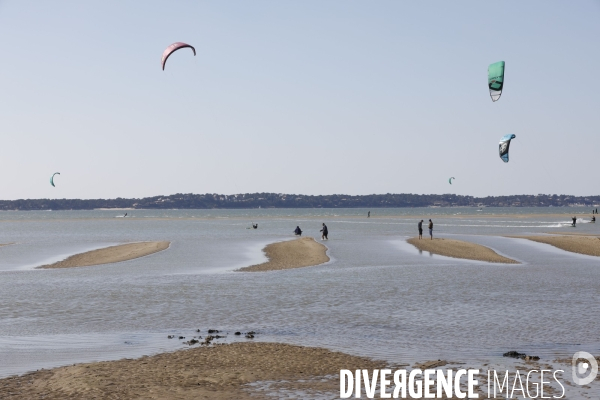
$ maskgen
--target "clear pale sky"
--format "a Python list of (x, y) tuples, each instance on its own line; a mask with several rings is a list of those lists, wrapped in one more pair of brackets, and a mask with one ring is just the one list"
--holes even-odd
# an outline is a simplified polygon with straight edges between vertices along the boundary
[[(474, 196), (547, 193), (585, 195), (600, 194), (600, 89), (597, 83), (600, 64), (600, 1), (331, 1), (52, 1), (0, 0), (0, 160), (4, 174), (0, 199), (37, 198), (94, 198), (139, 197), (178, 193), (214, 193), (275, 192), (308, 194), (453, 193)], [(506, 61), (505, 88), (500, 101), (492, 103), (487, 88), (487, 65), (502, 60)], [(163, 49), (177, 40), (195, 45), (197, 56), (184, 49), (170, 57), (164, 72), (159, 65)], [(505, 134), (515, 133), (508, 165), (498, 158), (498, 139)], [(48, 184), (52, 172), (60, 171), (55, 189)], [(447, 183), (450, 176), (457, 177), (452, 187)]]

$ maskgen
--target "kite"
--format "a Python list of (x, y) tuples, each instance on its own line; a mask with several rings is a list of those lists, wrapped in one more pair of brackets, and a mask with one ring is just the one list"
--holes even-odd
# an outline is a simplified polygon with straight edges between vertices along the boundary
[(50, 179), (50, 182), (53, 187), (55, 187), (55, 185), (53, 181), (55, 175), (58, 175), (56, 174), (61, 175), (59, 174), (61, 173), (57, 172), (53, 174)]
[(497, 101), (500, 97), (502, 93), (504, 80), (505, 62), (501, 61), (493, 64), (489, 65), (488, 70), (488, 83), (490, 96), (493, 102)]
[(164, 70), (167, 59), (169, 58), (172, 53), (183, 48), (191, 48), (194, 54), (194, 56), (196, 56), (196, 52), (194, 47), (188, 44), (180, 42), (176, 42), (167, 47), (163, 53), (161, 61), (162, 69)]
[(509, 159), (509, 149), (511, 140), (516, 138), (516, 135), (512, 134), (509, 134), (504, 136), (500, 139), (499, 146), (499, 155), (502, 160), (506, 163), (508, 163)]
[(452, 179), (456, 179), (454, 177), (450, 177), (452, 178), (449, 178), (449, 184), (452, 184)]

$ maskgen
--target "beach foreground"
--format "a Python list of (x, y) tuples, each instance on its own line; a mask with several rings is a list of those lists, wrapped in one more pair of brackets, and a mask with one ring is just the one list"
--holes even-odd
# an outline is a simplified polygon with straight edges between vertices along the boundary
[(498, 254), (490, 248), (477, 244), (459, 240), (438, 238), (431, 240), (427, 238), (419, 240), (417, 237), (406, 240), (413, 245), (422, 251), (427, 251), (436, 254), (449, 257), (466, 259), (497, 263), (519, 264), (515, 260), (502, 256)]
[(113, 263), (130, 260), (148, 255), (167, 249), (170, 245), (170, 241), (158, 241), (154, 242), (149, 242), (129, 243), (90, 251), (74, 255), (69, 257), (64, 260), (51, 264), (38, 267), (36, 268), (65, 268), (90, 266)]
[(273, 243), (266, 246), (263, 250), (268, 258), (267, 262), (239, 269), (238, 271), (250, 272), (280, 270), (296, 268), (319, 265), (330, 260), (326, 253), (327, 249), (324, 245), (317, 243), (311, 236), (288, 241)]
[(593, 256), (600, 256), (600, 237), (592, 236), (568, 235), (561, 236), (509, 236), (515, 238), (522, 238), (541, 243), (545, 243), (566, 251)]
[[(141, 358), (83, 364), (38, 371), (21, 376), (0, 379), (0, 391), (3, 399), (34, 399), (43, 398), (47, 400), (78, 399), (134, 399), (141, 398), (164, 399), (212, 399), (217, 400), (274, 398), (266, 395), (278, 391), (302, 391), (306, 393), (328, 393), (339, 396), (339, 369), (373, 369), (386, 367), (386, 363), (319, 348), (305, 347), (273, 343), (235, 343), (196, 348)], [(248, 383), (270, 381), (253, 385)]]

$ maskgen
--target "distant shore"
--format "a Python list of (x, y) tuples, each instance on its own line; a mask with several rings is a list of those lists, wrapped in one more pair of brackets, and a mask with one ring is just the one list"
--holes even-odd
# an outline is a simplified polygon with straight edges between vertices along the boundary
[(253, 382), (272, 382), (278, 390), (285, 390), (292, 393), (305, 390), (324, 392), (336, 398), (339, 393), (339, 369), (380, 369), (386, 367), (385, 362), (317, 348), (274, 343), (252, 343), (246, 342), (205, 347), (200, 347), (135, 359), (131, 359), (75, 365), (34, 372), (20, 376), (0, 379), (0, 387), (4, 398), (14, 400), (26, 400), (42, 398), (47, 400), (80, 399), (136, 399), (140, 398), (193, 400), (200, 399), (225, 400), (235, 399), (242, 400), (268, 397), (261, 389), (263, 385), (247, 385)]
[(269, 244), (263, 250), (269, 260), (267, 262), (239, 269), (238, 271), (247, 272), (270, 271), (297, 268), (320, 265), (330, 260), (326, 253), (327, 249), (324, 245), (316, 242), (314, 238), (310, 237), (304, 237), (293, 240)]
[(546, 209), (553, 207), (569, 213), (574, 212), (573, 208), (579, 208), (578, 214), (582, 214), (582, 209), (587, 209), (585, 213), (600, 207), (600, 196), (546, 195), (547, 194), (495, 196), (477, 197), (464, 195), (395, 193), (360, 195), (339, 194), (315, 195), (272, 193), (255, 193), (221, 194), (210, 193), (200, 194), (193, 193), (164, 195), (140, 198), (86, 199), (34, 199), (0, 200), (0, 210), (51, 210), (132, 209), (140, 210), (191, 209), (256, 209), (260, 208), (297, 209), (317, 208), (336, 209), (348, 208), (374, 210), (385, 208), (470, 208), (474, 209), (482, 207), (491, 208), (522, 208), (537, 207)]
[(600, 257), (600, 237), (590, 235), (588, 236), (573, 234), (558, 236), (508, 236), (514, 238), (526, 239), (537, 242), (551, 245), (562, 250), (587, 255)]
[(498, 254), (490, 248), (477, 244), (469, 242), (451, 239), (437, 238), (431, 240), (424, 234), (424, 238), (420, 240), (416, 237), (407, 240), (407, 242), (413, 245), (422, 251), (427, 251), (431, 253), (454, 258), (474, 260), (496, 263), (519, 264), (518, 261), (502, 256)]
[(144, 242), (123, 244), (90, 251), (74, 255), (69, 257), (64, 260), (55, 263), (36, 267), (43, 269), (82, 267), (113, 263), (125, 261), (149, 255), (167, 249), (170, 245), (170, 241), (156, 241), (154, 242)]

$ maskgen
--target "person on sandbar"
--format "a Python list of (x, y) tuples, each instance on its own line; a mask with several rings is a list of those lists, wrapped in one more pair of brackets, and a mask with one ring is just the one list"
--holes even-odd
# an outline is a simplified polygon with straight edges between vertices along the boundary
[(428, 226), (429, 230), (430, 238), (432, 241), (433, 224), (432, 220), (430, 219), (429, 218), (429, 222)]
[(302, 230), (298, 227), (300, 226), (297, 226), (294, 232), (295, 235), (297, 236), (301, 236), (302, 232)]
[(423, 221), (422, 219), (419, 223), (418, 221), (418, 227), (419, 239), (422, 239), (423, 228), (422, 223), (423, 225)]

